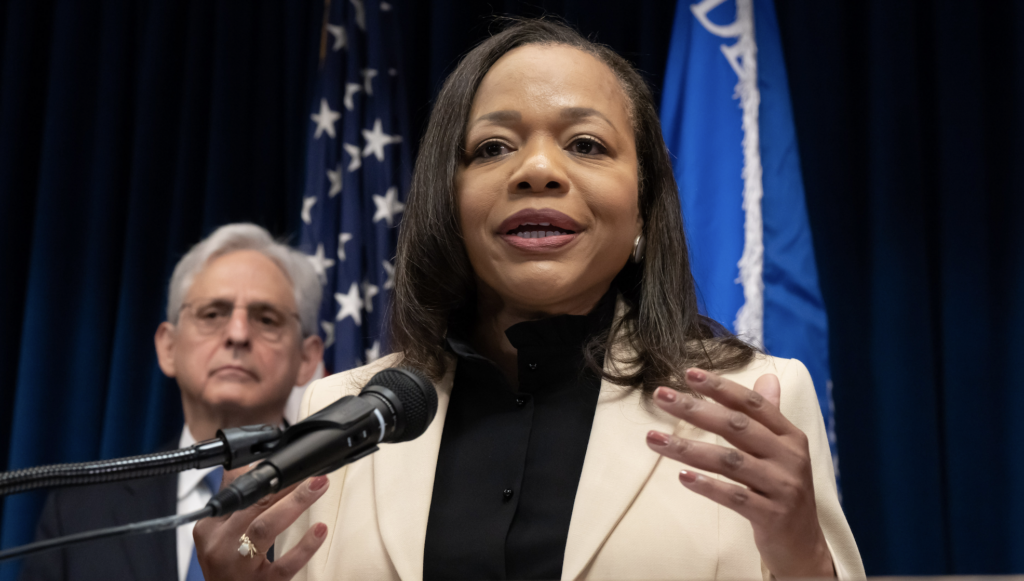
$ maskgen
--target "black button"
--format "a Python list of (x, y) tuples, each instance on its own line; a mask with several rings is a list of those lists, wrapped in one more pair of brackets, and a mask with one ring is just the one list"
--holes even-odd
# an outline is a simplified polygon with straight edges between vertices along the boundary
[(510, 488), (506, 488), (503, 492), (503, 496), (505, 501), (507, 501), (511, 499), (514, 493), (512, 489)]
[(530, 370), (536, 370), (537, 366), (537, 364), (535, 363), (530, 363), (529, 362), (528, 367)]
[(521, 396), (520, 396), (516, 398), (516, 403), (519, 407), (523, 407), (524, 406), (526, 402), (526, 398)]

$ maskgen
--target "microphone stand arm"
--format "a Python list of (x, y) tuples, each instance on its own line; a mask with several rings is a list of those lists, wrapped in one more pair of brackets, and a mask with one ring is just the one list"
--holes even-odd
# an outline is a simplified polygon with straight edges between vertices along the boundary
[(242, 466), (266, 457), (275, 449), (283, 434), (279, 428), (265, 424), (218, 430), (216, 438), (197, 443), (190, 447), (177, 450), (130, 457), (88, 462), (42, 466), (0, 473), (0, 497), (44, 487), (76, 486), (141, 478), (179, 472), (191, 469), (222, 465), (228, 470)]

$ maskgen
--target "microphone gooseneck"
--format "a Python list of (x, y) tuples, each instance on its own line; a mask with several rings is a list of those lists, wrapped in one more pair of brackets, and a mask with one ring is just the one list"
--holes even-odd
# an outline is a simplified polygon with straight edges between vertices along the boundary
[(197, 443), (187, 448), (130, 457), (75, 463), (47, 465), (0, 473), (0, 497), (44, 487), (77, 486), (149, 477), (218, 465), (223, 465), (229, 470), (266, 457), (275, 447), (281, 436), (281, 429), (268, 425), (253, 425), (219, 430), (216, 438)]
[(259, 465), (213, 496), (208, 504), (215, 516), (225, 515), (253, 504), (261, 498), (285, 488), (310, 476), (326, 474), (377, 451), (377, 444), (409, 441), (424, 433), (437, 412), (437, 395), (433, 384), (418, 371), (406, 368), (390, 368), (377, 373), (356, 396), (346, 396), (288, 428), (275, 447), (275, 451)]

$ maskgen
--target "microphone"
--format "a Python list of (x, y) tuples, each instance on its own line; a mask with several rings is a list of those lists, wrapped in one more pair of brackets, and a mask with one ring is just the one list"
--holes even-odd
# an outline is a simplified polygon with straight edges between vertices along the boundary
[(433, 420), (437, 409), (437, 395), (433, 384), (420, 372), (407, 368), (388, 368), (376, 374), (357, 396), (346, 396), (288, 428), (270, 455), (256, 467), (213, 496), (206, 507), (213, 510), (212, 516), (221, 516), (250, 506), (266, 495), (274, 493), (310, 476), (327, 474), (378, 450), (377, 444), (409, 441), (421, 435)]

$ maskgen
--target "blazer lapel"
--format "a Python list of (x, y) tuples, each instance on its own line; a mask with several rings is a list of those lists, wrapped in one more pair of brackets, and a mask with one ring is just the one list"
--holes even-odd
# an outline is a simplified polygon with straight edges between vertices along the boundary
[[(661, 457), (646, 446), (646, 433), (652, 429), (672, 433), (690, 425), (664, 412), (644, 398), (641, 390), (619, 386), (603, 379), (569, 527), (562, 569), (562, 579), (571, 580), (580, 577), (647, 481)], [(626, 348), (612, 346), (605, 362), (605, 369), (614, 369), (617, 361), (628, 361), (633, 352)], [(625, 306), (619, 296), (616, 319), (622, 317)]]
[(438, 406), (436, 416), (426, 432), (416, 439), (399, 445), (386, 445), (372, 457), (374, 464), (374, 488), (379, 529), (386, 549), (401, 579), (411, 581), (422, 579), (425, 541), (436, 466), (447, 408), (453, 384), (455, 365), (453, 360), (443, 379), (435, 385), (438, 396)]

